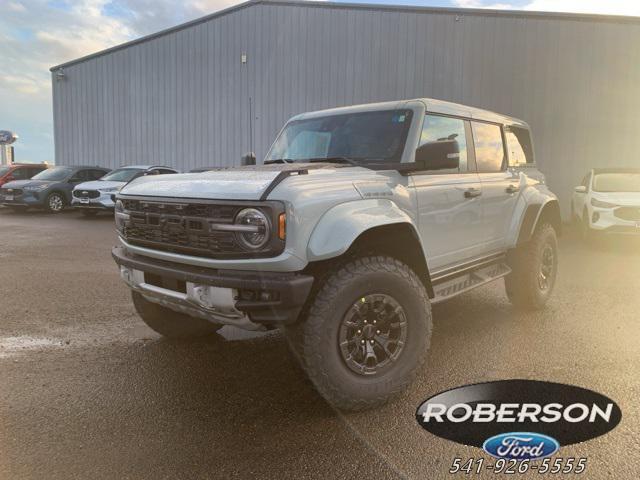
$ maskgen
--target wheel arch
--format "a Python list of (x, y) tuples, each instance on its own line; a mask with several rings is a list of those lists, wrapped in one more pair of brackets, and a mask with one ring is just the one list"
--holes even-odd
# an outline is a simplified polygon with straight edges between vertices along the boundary
[(562, 233), (562, 223), (559, 203), (557, 199), (551, 199), (543, 204), (534, 204), (528, 205), (523, 215), (523, 219), (519, 231), (517, 241), (517, 246), (530, 240), (537, 227), (543, 223), (549, 223), (554, 229), (559, 237)]
[(68, 195), (65, 191), (65, 190), (58, 188), (54, 188), (49, 191), (46, 194), (43, 199), (45, 201), (53, 194), (55, 193), (60, 194), (63, 198), (66, 204), (69, 204), (70, 202)]
[(324, 271), (327, 262), (335, 262), (343, 259), (365, 254), (385, 255), (398, 259), (414, 270), (423, 283), (431, 299), (434, 295), (425, 253), (416, 227), (411, 217), (390, 200), (373, 199), (340, 204), (329, 211), (322, 217), (311, 236), (307, 252), (307, 257), (310, 263), (310, 269), (320, 265)]
[(347, 255), (365, 254), (369, 252), (393, 257), (409, 266), (417, 275), (425, 287), (429, 298), (434, 298), (434, 293), (431, 278), (424, 250), (416, 229), (410, 223), (398, 223), (374, 227), (360, 234), (355, 240), (347, 252)]

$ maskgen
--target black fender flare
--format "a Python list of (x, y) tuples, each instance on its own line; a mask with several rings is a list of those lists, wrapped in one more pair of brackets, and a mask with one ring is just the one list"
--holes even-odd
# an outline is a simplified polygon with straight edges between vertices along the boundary
[(551, 199), (543, 204), (537, 203), (528, 205), (523, 217), (516, 245), (520, 245), (530, 240), (537, 227), (542, 221), (546, 221), (552, 225), (556, 231), (557, 235), (560, 236), (562, 232), (562, 225), (559, 202), (555, 199)]

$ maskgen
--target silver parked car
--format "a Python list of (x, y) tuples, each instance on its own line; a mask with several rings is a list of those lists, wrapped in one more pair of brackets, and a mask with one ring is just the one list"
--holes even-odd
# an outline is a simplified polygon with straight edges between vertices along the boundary
[(317, 390), (335, 406), (349, 410), (376, 406), (403, 392), (425, 360), (432, 329), (431, 306), (491, 281), (504, 279), (508, 297), (517, 307), (542, 308), (553, 292), (557, 270), (557, 239), (561, 226), (558, 201), (535, 166), (529, 126), (518, 119), (474, 108), (430, 99), (419, 99), (357, 106), (301, 114), (291, 119), (280, 133), (262, 165), (153, 179), (141, 178), (125, 186), (118, 195), (115, 216), (121, 244), (112, 250), (123, 279), (130, 286), (138, 313), (151, 328), (168, 337), (206, 336), (226, 324), (248, 329), (281, 328)]
[(97, 180), (79, 184), (73, 190), (72, 206), (80, 210), (86, 215), (91, 216), (103, 211), (107, 211), (112, 212), (114, 208), (114, 195), (125, 185), (129, 182), (141, 176), (152, 175), (175, 174), (179, 172), (169, 167), (159, 166), (137, 165), (133, 166), (122, 167), (110, 172)]

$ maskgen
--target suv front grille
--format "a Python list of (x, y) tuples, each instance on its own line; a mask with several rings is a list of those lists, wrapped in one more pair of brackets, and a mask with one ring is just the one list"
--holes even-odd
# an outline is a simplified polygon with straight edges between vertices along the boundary
[(213, 203), (212, 201), (192, 202), (129, 199), (120, 197), (123, 207), (129, 218), (120, 229), (120, 233), (129, 244), (169, 252), (209, 258), (249, 258), (274, 256), (284, 250), (284, 242), (274, 237), (264, 250), (257, 252), (248, 252), (237, 240), (235, 232), (213, 229), (210, 225), (233, 224), (238, 211), (249, 207), (260, 208), (275, 223), (281, 207), (276, 206), (276, 202), (266, 202), (241, 204), (221, 201)]
[(134, 200), (123, 199), (124, 210), (145, 213), (164, 214), (207, 218), (213, 221), (232, 223), (237, 213), (242, 207), (235, 205), (203, 204), (197, 203), (176, 203)]
[(614, 211), (614, 215), (618, 218), (628, 221), (640, 221), (640, 207), (619, 207)]
[(199, 233), (178, 227), (169, 228), (158, 226), (151, 226), (147, 224), (137, 224), (125, 227), (124, 234), (127, 241), (135, 245), (145, 246), (159, 250), (201, 256), (218, 256), (223, 257), (238, 253), (242, 251), (236, 242), (233, 234), (228, 232), (204, 233)]
[(4, 188), (0, 190), (0, 194), (4, 195), (8, 195), (19, 196), (23, 194), (23, 190), (21, 189), (6, 189)]
[(87, 198), (94, 199), (100, 197), (100, 192), (95, 190), (74, 190), (73, 195), (77, 198)]

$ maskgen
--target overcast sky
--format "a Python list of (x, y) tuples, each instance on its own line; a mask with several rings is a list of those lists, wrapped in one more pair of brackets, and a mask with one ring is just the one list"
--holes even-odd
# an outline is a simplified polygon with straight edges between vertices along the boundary
[[(48, 71), (51, 66), (160, 30), (241, 2), (231, 0), (1, 0), (0, 5), (0, 129), (14, 130), (20, 137), (16, 145), (16, 158), (22, 161), (54, 161), (50, 76)], [(368, 0), (364, 3), (372, 3), (481, 8), (518, 9), (633, 15), (640, 16), (640, 1), (618, 0), (417, 0), (392, 1)]]

